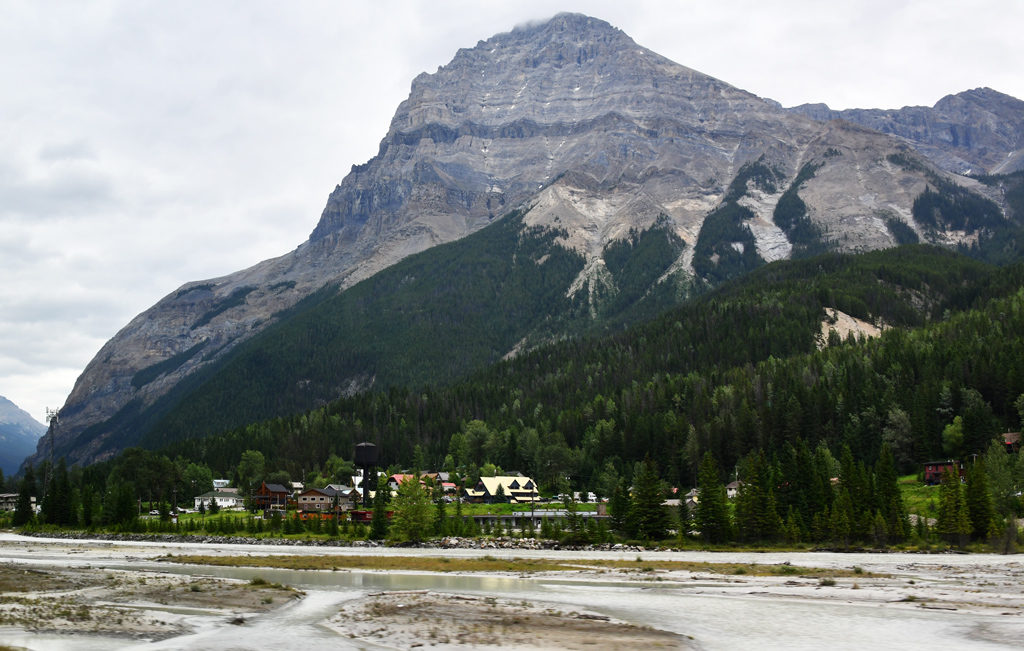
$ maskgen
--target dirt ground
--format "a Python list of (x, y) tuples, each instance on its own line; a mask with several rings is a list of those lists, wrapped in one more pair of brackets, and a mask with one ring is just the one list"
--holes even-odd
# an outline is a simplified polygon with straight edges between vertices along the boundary
[(370, 595), (369, 599), (346, 604), (328, 623), (331, 628), (348, 637), (401, 648), (428, 647), (437, 649), (498, 647), (508, 649), (618, 649), (642, 647), (657, 649), (678, 649), (693, 648), (687, 638), (668, 632), (637, 626), (592, 613), (559, 610), (522, 601), (517, 602), (489, 597), (474, 597), (425, 591), (421, 592), (389, 592)]
[(148, 639), (162, 639), (189, 632), (188, 615), (221, 616), (240, 623), (247, 617), (273, 609), (301, 596), (301, 592), (282, 586), (256, 581), (247, 582), (171, 575), (146, 572), (83, 568), (50, 569), (0, 563), (0, 625), (38, 632), (114, 635)]

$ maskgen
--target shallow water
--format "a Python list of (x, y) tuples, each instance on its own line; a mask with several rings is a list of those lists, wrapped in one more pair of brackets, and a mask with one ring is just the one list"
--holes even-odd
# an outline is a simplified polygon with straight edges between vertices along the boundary
[[(168, 553), (336, 554), (476, 557), (485, 554), (496, 556), (636, 559), (638, 553), (584, 552), (559, 553), (522, 550), (434, 550), (363, 548), (301, 548), (144, 544), (134, 543), (106, 545), (99, 549), (82, 541), (12, 544), (18, 538), (0, 534), (0, 560), (57, 566), (85, 566), (250, 579), (256, 576), (307, 591), (305, 599), (234, 627), (221, 618), (195, 617), (196, 633), (159, 642), (67, 636), (0, 635), (0, 641), (36, 649), (208, 649), (212, 650), (294, 648), (300, 639), (304, 648), (374, 649), (379, 647), (346, 639), (321, 624), (345, 601), (379, 591), (419, 590), (498, 597), (535, 603), (549, 602), (570, 609), (594, 611), (638, 624), (691, 636), (699, 649), (920, 649), (941, 647), (960, 649), (1021, 648), (1024, 637), (1024, 615), (1000, 615), (998, 608), (980, 612), (930, 610), (881, 602), (814, 599), (807, 591), (788, 593), (775, 586), (770, 596), (757, 582), (697, 581), (686, 583), (639, 582), (615, 577), (600, 581), (566, 578), (350, 571), (309, 571), (176, 565), (152, 560), (153, 556)], [(1006, 568), (1021, 568), (1020, 557), (991, 556), (891, 554), (644, 552), (641, 558), (740, 563), (775, 563), (834, 568), (862, 567), (867, 571), (913, 576), (940, 585), (965, 580), (996, 582)]]

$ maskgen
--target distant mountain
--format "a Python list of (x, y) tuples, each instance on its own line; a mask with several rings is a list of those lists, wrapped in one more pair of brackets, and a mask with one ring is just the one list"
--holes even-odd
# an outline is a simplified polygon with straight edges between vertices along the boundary
[(0, 395), (0, 467), (7, 476), (16, 472), (25, 458), (33, 454), (40, 438), (46, 431), (46, 426), (34, 419), (26, 412), (6, 398)]
[(915, 106), (896, 110), (868, 109), (831, 110), (826, 104), (805, 104), (788, 110), (819, 120), (841, 119), (902, 138), (943, 169), (960, 174), (1009, 174), (1024, 169), (1024, 101), (987, 88), (978, 88), (942, 98), (933, 107)]
[[(332, 193), (311, 237), (293, 252), (222, 278), (186, 284), (129, 323), (90, 361), (63, 408), (55, 449), (79, 464), (106, 457), (135, 442), (162, 440), (169, 422), (204, 401), (202, 432), (221, 423), (216, 405), (244, 389), (225, 380), (241, 367), (257, 407), (232, 419), (271, 415), (392, 383), (446, 381), (547, 340), (635, 320), (771, 261), (831, 251), (867, 251), (915, 241), (970, 247), (1011, 222), (1004, 186), (950, 174), (901, 138), (843, 120), (818, 121), (670, 61), (636, 44), (620, 30), (594, 18), (565, 13), (545, 23), (522, 27), (459, 51), (448, 65), (416, 78), (373, 159), (352, 169)], [(477, 233), (465, 246), (433, 249)], [(993, 139), (990, 155), (1013, 155)], [(494, 242), (506, 243), (498, 252), (481, 256)], [(260, 333), (276, 338), (272, 355)], [(510, 285), (501, 278), (519, 264)], [(501, 300), (511, 286), (524, 293)], [(408, 257), (411, 267), (393, 267)]]

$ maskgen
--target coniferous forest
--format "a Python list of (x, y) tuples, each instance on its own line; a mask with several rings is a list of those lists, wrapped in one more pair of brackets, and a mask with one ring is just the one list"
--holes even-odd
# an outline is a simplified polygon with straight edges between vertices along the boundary
[[(956, 487), (951, 514), (938, 513), (937, 531), (949, 538), (995, 533), (999, 516), (1015, 512), (1022, 469), (993, 440), (1004, 431), (1020, 429), (1024, 406), (1024, 267), (995, 267), (946, 250), (915, 245), (857, 256), (831, 254), (767, 266), (653, 320), (609, 335), (575, 338), (539, 348), (447, 386), (425, 386), (359, 394), (295, 416), (262, 421), (211, 436), (179, 441), (154, 452), (133, 448), (112, 461), (73, 471), (78, 490), (96, 497), (111, 492), (108, 484), (146, 486), (151, 500), (166, 499), (173, 489), (188, 494), (184, 469), (245, 479), (244, 454), (259, 453), (265, 476), (328, 479), (361, 440), (378, 444), (385, 467), (447, 469), (466, 481), (497, 471), (519, 471), (536, 478), (547, 491), (567, 487), (610, 498), (613, 510), (636, 514), (619, 522), (622, 534), (649, 537), (668, 528), (636, 513), (641, 487), (657, 483), (657, 495), (696, 487), (702, 496), (695, 512), (675, 514), (678, 520), (710, 541), (899, 541), (915, 531), (896, 486), (897, 475), (917, 472), (924, 460), (979, 457), (997, 471)], [(841, 337), (820, 327), (835, 317), (834, 309), (884, 327), (880, 337)], [(993, 505), (991, 514), (970, 530), (966, 495), (983, 480), (981, 503)], [(743, 483), (738, 495), (726, 505), (723, 484), (737, 478)], [(1001, 471), (1006, 478), (997, 486), (988, 485)]]
[[(208, 411), (170, 410), (174, 436), (156, 426), (141, 447), (94, 466), (48, 472), (58, 491), (77, 494), (77, 512), (125, 510), (132, 497), (160, 501), (176, 490), (185, 496), (211, 474), (251, 482), (256, 475), (317, 481), (345, 476), (356, 442), (373, 441), (389, 469), (445, 469), (471, 484), (482, 474), (518, 471), (536, 478), (544, 491), (581, 490), (608, 498), (620, 533), (651, 538), (670, 526), (647, 509), (655, 497), (699, 489), (698, 508), (676, 514), (676, 529), (699, 531), (705, 540), (894, 541), (912, 535), (914, 525), (896, 487), (896, 476), (918, 473), (926, 460), (973, 460), (963, 478), (944, 480), (942, 503), (934, 511), (935, 531), (949, 541), (992, 536), (1002, 518), (1020, 512), (1024, 465), (998, 442), (1002, 432), (1021, 430), (1024, 407), (1024, 263), (993, 265), (1019, 259), (1020, 228), (1008, 222), (957, 251), (917, 244), (857, 255), (829, 253), (761, 266), (664, 311), (668, 296), (645, 298), (647, 282), (619, 283), (630, 290), (611, 302), (613, 315), (571, 336), (558, 335), (510, 359), (430, 382), (398, 381), (287, 416), (222, 428), (195, 421)], [(605, 251), (609, 268), (619, 273), (632, 268), (648, 279), (662, 274), (681, 245), (656, 226)], [(493, 293), (512, 292), (500, 304), (534, 311), (523, 320), (544, 320), (543, 308), (563, 298), (537, 296), (537, 280), (493, 257)], [(843, 336), (831, 328), (844, 314), (880, 328), (878, 337)], [(516, 240), (524, 255), (551, 255), (551, 241), (540, 234)], [(485, 360), (523, 332), (494, 332), (495, 342), (478, 356)], [(573, 276), (579, 261), (567, 255), (544, 272)], [(517, 227), (514, 218), (497, 231), (496, 248), (507, 245)], [(237, 393), (241, 405), (255, 395), (274, 396), (274, 387)], [(724, 483), (740, 479), (740, 493), (726, 501)], [(475, 327), (487, 327), (496, 316), (477, 310)], [(1007, 192), (1014, 214), (1022, 212), (1020, 192)], [(371, 302), (372, 286), (345, 300)], [(257, 350), (247, 364), (277, 363)], [(222, 391), (216, 398), (226, 411), (239, 410), (229, 400)], [(984, 182), (1019, 184), (1021, 179), (1002, 177)], [(432, 333), (446, 326), (426, 314)], [(647, 251), (643, 265), (626, 254)], [(645, 305), (626, 319), (626, 305)]]

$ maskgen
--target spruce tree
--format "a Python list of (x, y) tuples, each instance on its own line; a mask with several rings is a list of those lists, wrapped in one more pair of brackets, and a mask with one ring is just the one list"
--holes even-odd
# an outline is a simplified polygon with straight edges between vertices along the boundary
[[(898, 484), (895, 458), (888, 443), (883, 443), (875, 469), (875, 492), (878, 509), (886, 525), (887, 539), (894, 541), (903, 540), (907, 535), (909, 526), (906, 511)], [(877, 531), (877, 523), (873, 528)]]
[(13, 526), (23, 526), (29, 523), (33, 519), (34, 515), (31, 498), (35, 493), (35, 477), (33, 469), (31, 465), (29, 465), (19, 485), (19, 494), (12, 522)]
[(971, 524), (969, 514), (958, 474), (950, 469), (944, 473), (940, 486), (939, 505), (936, 526), (936, 532), (951, 544), (964, 545), (971, 531)]
[(988, 479), (983, 461), (976, 461), (967, 472), (964, 498), (971, 526), (971, 537), (977, 540), (985, 539), (996, 533), (995, 514), (991, 490), (989, 488)]
[(720, 479), (717, 463), (711, 452), (707, 451), (702, 459), (698, 472), (698, 503), (695, 515), (695, 525), (704, 541), (713, 543), (724, 542), (731, 539), (731, 525), (729, 517), (725, 488)]
[(616, 485), (609, 502), (609, 509), (612, 528), (621, 534), (625, 535), (629, 535), (628, 527), (629, 521), (630, 500), (628, 486), (625, 479), (621, 478)]
[(444, 536), (448, 534), (449, 528), (448, 517), (446, 511), (446, 497), (439, 481), (434, 487), (433, 501), (435, 506), (434, 531), (437, 536)]
[(390, 490), (385, 476), (382, 473), (378, 478), (377, 486), (373, 501), (373, 511), (371, 519), (371, 523), (370, 538), (376, 540), (382, 540), (387, 537), (389, 526), (389, 520), (387, 516), (387, 508), (390, 495)]
[(430, 498), (420, 481), (417, 474), (400, 482), (393, 505), (394, 515), (390, 529), (390, 536), (399, 541), (419, 542), (424, 539), (430, 531), (433, 517)]
[(73, 515), (71, 503), (72, 499), (70, 485), (68, 478), (65, 461), (63, 456), (56, 468), (51, 473), (42, 506), (43, 518), (46, 523), (61, 526), (68, 526), (73, 524)]
[(668, 527), (668, 513), (663, 505), (664, 499), (664, 490), (653, 462), (648, 456), (641, 465), (641, 469), (634, 481), (634, 489), (629, 511), (627, 528), (638, 538), (645, 540), (660, 540), (666, 538)]
[(773, 482), (770, 468), (765, 459), (763, 452), (759, 451), (746, 459), (744, 479), (736, 499), (736, 516), (737, 528), (744, 540), (776, 540), (782, 528), (782, 524), (778, 514), (772, 486)]

